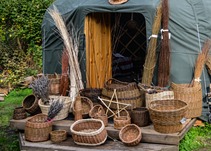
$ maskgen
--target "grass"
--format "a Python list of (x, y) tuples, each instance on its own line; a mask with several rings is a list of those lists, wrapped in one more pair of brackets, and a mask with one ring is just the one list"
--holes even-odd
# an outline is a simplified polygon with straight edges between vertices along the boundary
[[(15, 89), (9, 93), (4, 102), (0, 102), (0, 151), (19, 151), (19, 149), (18, 134), (16, 130), (10, 128), (9, 125), (9, 121), (12, 117), (14, 108), (17, 107), (21, 106), (23, 100), (27, 95), (32, 94), (32, 90), (30, 89)], [(207, 123), (206, 122), (204, 127), (192, 127), (189, 131), (181, 141), (179, 145), (179, 150), (182, 151), (207, 151), (211, 150), (211, 125)]]
[(10, 92), (8, 96), (6, 96), (4, 101), (2, 102), (0, 102), (0, 150), (5, 151), (19, 151), (19, 148), (18, 135), (17, 131), (9, 127), (9, 120), (12, 119), (14, 109), (17, 107), (21, 106), (23, 100), (27, 95), (32, 94), (32, 90), (30, 89), (16, 89), (11, 92)]

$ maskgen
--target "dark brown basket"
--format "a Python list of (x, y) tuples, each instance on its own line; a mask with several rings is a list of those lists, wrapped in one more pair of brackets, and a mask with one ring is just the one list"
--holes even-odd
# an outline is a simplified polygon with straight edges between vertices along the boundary
[(67, 132), (64, 130), (53, 130), (55, 131), (51, 131), (50, 134), (50, 138), (52, 142), (57, 143), (61, 142), (67, 139)]
[(136, 108), (131, 111), (131, 122), (139, 126), (140, 127), (146, 126), (150, 124), (150, 120), (149, 111), (146, 107), (142, 107), (140, 108)]
[[(115, 115), (113, 121), (114, 119), (114, 128), (119, 130), (123, 127), (128, 124), (131, 124), (131, 119), (129, 114), (127, 110), (123, 109), (120, 113), (120, 116)], [(122, 114), (123, 112), (123, 116)], [(125, 114), (126, 112), (126, 116)]]
[(87, 97), (93, 101), (93, 103), (98, 103), (99, 102), (98, 97), (99, 95), (100, 97), (102, 93), (102, 89), (100, 88), (86, 88), (79, 91), (79, 92), (81, 96), (83, 96)]
[(107, 132), (104, 125), (103, 121), (98, 119), (82, 119), (75, 122), (71, 125), (70, 129), (74, 142), (79, 145), (94, 146), (100, 145), (104, 143), (106, 141), (107, 137)]
[(27, 112), (31, 115), (35, 115), (41, 113), (41, 110), (38, 104), (38, 100), (36, 96), (32, 94), (27, 96), (26, 96), (23, 101), (22, 104), (23, 107), (26, 111)]
[(14, 114), (25, 113), (26, 112), (24, 108), (21, 106), (20, 107), (16, 107), (14, 110)]
[(187, 108), (187, 103), (183, 102), (185, 101), (177, 100), (154, 100), (156, 101), (152, 101), (149, 105), (149, 109), (150, 117), (154, 125), (154, 129), (159, 132), (162, 133), (175, 133), (181, 131), (183, 127), (183, 125), (181, 122), (182, 119), (186, 116)]
[(142, 137), (141, 130), (137, 125), (133, 124), (129, 124), (125, 126), (120, 130), (119, 135), (120, 140), (126, 145), (129, 146), (134, 146), (139, 144), (141, 140)]
[(27, 116), (25, 109), (22, 107), (17, 107), (14, 109), (13, 118), (13, 119), (18, 120), (25, 119)]
[(25, 130), (24, 135), (25, 133), (25, 139), (28, 141), (34, 142), (38, 142), (47, 141), (49, 138), (50, 133), (52, 130), (52, 121), (47, 121), (47, 115), (42, 114), (38, 114), (28, 119), (25, 125)]

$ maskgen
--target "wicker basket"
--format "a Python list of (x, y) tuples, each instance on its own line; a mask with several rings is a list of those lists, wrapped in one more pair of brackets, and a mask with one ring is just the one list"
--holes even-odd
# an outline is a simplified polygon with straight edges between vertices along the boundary
[(87, 89), (83, 89), (79, 91), (80, 95), (83, 96), (87, 97), (92, 101), (94, 102), (92, 103), (99, 103), (98, 96), (101, 96), (102, 92), (102, 89), (100, 88), (85, 88)]
[(162, 133), (175, 133), (181, 131), (183, 127), (183, 125), (181, 122), (181, 120), (185, 117), (187, 110), (187, 103), (183, 102), (185, 101), (177, 100), (154, 100), (156, 101), (152, 101), (149, 105), (149, 109), (150, 117), (154, 125), (154, 129), (159, 132)]
[(120, 130), (119, 135), (120, 140), (126, 145), (129, 146), (134, 146), (139, 144), (141, 140), (142, 137), (141, 130), (137, 125), (133, 124), (129, 124), (125, 126)]
[(70, 129), (74, 142), (79, 145), (95, 146), (103, 144), (106, 141), (107, 137), (107, 132), (104, 125), (102, 120), (96, 119), (82, 119), (75, 122), (71, 125)]
[(38, 104), (38, 100), (36, 96), (32, 94), (27, 96), (26, 96), (23, 101), (22, 104), (23, 107), (26, 111), (27, 112), (31, 115), (35, 115), (41, 113), (41, 110)]
[[(90, 111), (93, 107), (93, 102), (87, 97), (79, 96), (77, 97), (81, 99), (82, 107), (82, 117), (85, 118), (89, 117), (89, 113)], [(74, 115), (75, 113), (75, 103), (74, 102), (72, 109)]]
[[(56, 120), (60, 120), (64, 119), (68, 116), (69, 112), (69, 110), (71, 103), (70, 97), (64, 96), (49, 96), (50, 98), (50, 102), (58, 99), (62, 102), (63, 102), (63, 107), (61, 111), (53, 118), (54, 122)], [(38, 103), (40, 107), (43, 114), (48, 115), (48, 112), (50, 108), (50, 105), (44, 105), (41, 99), (39, 99)]]
[[(89, 116), (92, 118), (96, 116), (97, 116), (97, 114), (105, 114), (105, 111), (102, 105), (98, 104), (97, 104), (93, 106), (89, 112)], [(99, 113), (99, 112), (100, 112), (101, 113)]]
[(25, 130), (24, 135), (25, 133), (25, 138), (27, 141), (38, 142), (47, 141), (49, 139), (49, 135), (52, 130), (52, 121), (45, 122), (47, 121), (47, 116), (43, 114), (38, 114), (34, 116), (27, 120), (25, 126)]
[[(126, 82), (122, 82), (115, 79), (109, 79), (105, 84), (103, 89), (102, 90), (102, 98), (109, 99), (111, 99), (114, 92), (114, 89), (116, 89), (117, 96), (120, 103), (131, 104), (131, 107), (126, 108), (128, 109), (135, 108), (139, 107), (144, 106), (144, 92), (139, 90), (138, 86), (135, 82), (131, 83)], [(110, 108), (113, 109), (117, 109), (117, 105), (115, 103), (111, 103)], [(125, 107), (123, 105), (119, 105), (120, 109), (121, 108)], [(110, 103), (108, 102), (104, 102), (108, 105)]]
[(123, 127), (128, 124), (131, 124), (131, 119), (129, 114), (127, 110), (123, 109), (120, 113), (120, 115), (119, 116), (115, 115), (113, 120), (114, 122), (114, 128), (119, 130)]
[(25, 119), (27, 116), (25, 109), (22, 107), (17, 107), (14, 109), (13, 118), (13, 119), (18, 120)]
[(45, 75), (47, 76), (50, 82), (49, 85), (49, 94), (52, 95), (60, 95), (60, 89), (61, 75), (55, 74), (49, 74)]
[(171, 88), (174, 92), (174, 98), (180, 100), (181, 100), (187, 103), (188, 107), (187, 114), (186, 113), (186, 118), (193, 118), (201, 116), (202, 112), (202, 92), (201, 83), (199, 83), (195, 82), (193, 87), (190, 87), (189, 84), (179, 84), (171, 83)]
[(146, 107), (142, 107), (140, 108), (136, 108), (131, 111), (131, 122), (139, 126), (140, 127), (146, 126), (150, 124), (150, 120), (149, 111)]
[(53, 130), (55, 131), (51, 131), (50, 134), (50, 138), (52, 142), (57, 143), (61, 142), (67, 139), (67, 132), (64, 130)]

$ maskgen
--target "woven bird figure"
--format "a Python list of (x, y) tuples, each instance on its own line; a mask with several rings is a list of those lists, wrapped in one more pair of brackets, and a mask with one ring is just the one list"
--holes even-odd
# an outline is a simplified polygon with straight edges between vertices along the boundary
[(52, 101), (52, 102), (49, 109), (48, 114), (47, 121), (50, 121), (62, 110), (63, 106), (63, 102), (60, 102), (59, 99), (55, 101)]

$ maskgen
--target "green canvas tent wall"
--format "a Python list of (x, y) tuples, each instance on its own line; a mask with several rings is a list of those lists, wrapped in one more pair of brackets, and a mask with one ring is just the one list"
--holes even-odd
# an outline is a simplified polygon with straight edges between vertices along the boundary
[[(169, 0), (169, 8), (170, 12), (169, 25), (169, 29), (171, 33), (170, 45), (171, 49), (171, 68), (170, 81), (177, 83), (188, 83), (192, 80), (194, 68), (195, 60), (201, 49), (205, 40), (211, 37), (211, 0)], [(126, 3), (121, 5), (110, 5), (107, 0), (57, 0), (48, 8), (53, 10), (53, 5), (56, 7), (64, 19), (67, 26), (74, 26), (75, 30), (80, 34), (79, 39), (80, 37), (79, 53), (85, 51), (86, 41), (84, 34), (85, 17), (91, 13), (137, 13), (144, 16), (146, 29), (146, 44), (148, 44), (147, 38), (151, 36), (152, 26), (157, 7), (160, 1), (158, 0), (130, 0)], [(63, 43), (56, 30), (56, 28), (48, 12), (46, 12), (43, 21), (42, 26), (43, 48), (43, 72), (48, 73), (61, 72), (61, 55), (63, 48)], [(205, 68), (201, 77), (202, 83), (204, 100), (203, 101), (203, 112), (202, 119), (207, 120), (208, 114), (208, 106), (205, 97), (210, 85), (210, 79), (206, 69)], [(85, 65), (85, 58), (82, 57), (81, 70), (83, 74), (83, 79), (85, 80), (86, 75), (84, 75), (86, 70)]]

